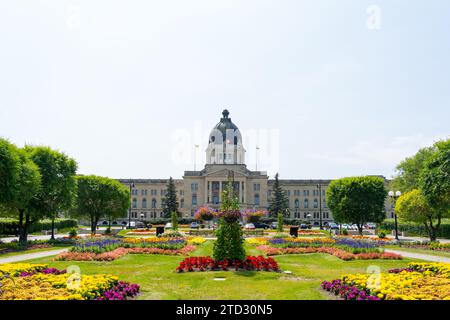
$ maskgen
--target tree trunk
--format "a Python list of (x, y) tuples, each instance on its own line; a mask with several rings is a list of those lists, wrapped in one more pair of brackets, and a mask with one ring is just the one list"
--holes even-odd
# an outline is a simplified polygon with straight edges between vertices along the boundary
[(19, 222), (18, 227), (19, 239), (19, 243), (24, 244), (27, 242), (25, 241), (24, 240), (24, 224), (23, 226), (24, 210), (22, 209), (20, 210), (19, 211)]
[(23, 226), (21, 236), (19, 241), (25, 245), (27, 244), (28, 230), (30, 222), (30, 218), (29, 214), (25, 214), (25, 222)]
[(359, 233), (359, 235), (363, 236), (361, 235), (363, 235), (363, 230), (362, 225), (358, 224), (357, 225)]
[(430, 222), (429, 229), (429, 233), (430, 241), (434, 242), (435, 240), (436, 242), (437, 234), (437, 227), (435, 227), (434, 228), (432, 219), (430, 216), (429, 221)]
[(51, 240), (54, 240), (55, 239), (54, 234), (54, 229), (55, 223), (54, 225), (55, 220), (54, 216), (51, 221)]
[(95, 235), (96, 233), (96, 226), (95, 219), (92, 215), (91, 220), (91, 234)]

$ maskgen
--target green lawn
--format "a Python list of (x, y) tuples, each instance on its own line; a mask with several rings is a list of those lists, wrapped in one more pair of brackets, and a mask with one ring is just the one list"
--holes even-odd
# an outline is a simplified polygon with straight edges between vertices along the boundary
[[(395, 260), (343, 261), (333, 256), (325, 254), (310, 254), (306, 255), (289, 255), (275, 257), (283, 271), (290, 270), (292, 274), (268, 272), (214, 272), (176, 273), (175, 269), (183, 258), (178, 256), (148, 255), (128, 255), (112, 262), (98, 262), (52, 261), (53, 257), (49, 257), (27, 261), (37, 263), (46, 263), (53, 267), (62, 269), (72, 265), (80, 266), (81, 272), (86, 274), (107, 273), (117, 275), (120, 279), (141, 285), (141, 294), (139, 299), (290, 299), (329, 299), (333, 298), (320, 289), (321, 281), (334, 279), (346, 273), (365, 272), (368, 266), (379, 266), (383, 272), (391, 268), (405, 267), (410, 260)], [(195, 251), (193, 255), (211, 255), (212, 241), (207, 241)], [(261, 254), (253, 247), (247, 247), (247, 254), (256, 255)], [(215, 277), (224, 277), (226, 281), (214, 281)]]

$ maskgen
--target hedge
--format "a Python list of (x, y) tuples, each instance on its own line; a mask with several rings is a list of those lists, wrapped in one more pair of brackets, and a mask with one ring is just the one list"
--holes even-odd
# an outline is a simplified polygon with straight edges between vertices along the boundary
[[(16, 235), (18, 228), (18, 222), (17, 220), (5, 218), (6, 219), (0, 219), (0, 235)], [(55, 219), (55, 227), (57, 230), (75, 227), (78, 227), (77, 220), (71, 219)], [(29, 233), (39, 232), (43, 230), (51, 230), (51, 220), (42, 220), (34, 224), (29, 227)]]
[[(398, 228), (399, 232), (403, 232), (408, 235), (412, 236), (416, 236), (429, 237), (426, 231), (425, 226), (420, 224), (408, 222), (402, 222), (398, 221)], [(437, 237), (440, 238), (445, 238), (450, 239), (450, 219), (443, 219), (440, 226), (438, 230)], [(380, 229), (391, 230), (395, 230), (395, 224), (394, 219), (385, 219), (380, 225)]]

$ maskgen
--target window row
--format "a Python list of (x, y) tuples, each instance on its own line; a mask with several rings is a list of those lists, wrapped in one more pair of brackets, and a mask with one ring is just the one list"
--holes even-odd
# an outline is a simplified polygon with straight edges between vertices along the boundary
[[(299, 219), (309, 219), (313, 218), (314, 219), (320, 219), (320, 212), (313, 212), (312, 214), (307, 212), (302, 212), (304, 213), (299, 212), (295, 212), (294, 214), (294, 218)], [(322, 219), (329, 219), (330, 217), (329, 212), (322, 212)]]
[[(145, 198), (144, 197), (141, 201), (141, 208), (143, 208), (143, 209), (147, 208), (147, 199)], [(132, 208), (135, 209), (138, 207), (138, 200), (135, 198), (133, 198), (132, 201)], [(156, 199), (152, 199), (151, 202), (151, 208), (157, 208), (157, 201)], [(182, 208), (184, 208), (184, 199), (181, 199), (179, 203), (179, 207)]]

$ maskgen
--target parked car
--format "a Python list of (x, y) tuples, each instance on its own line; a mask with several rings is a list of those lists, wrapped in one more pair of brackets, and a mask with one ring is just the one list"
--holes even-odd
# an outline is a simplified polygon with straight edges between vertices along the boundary
[(270, 229), (271, 227), (271, 226), (265, 223), (258, 222), (254, 222), (256, 223), (253, 223), (255, 227), (255, 228), (260, 229)]
[(273, 229), (277, 229), (278, 225), (278, 222), (272, 222), (270, 225), (271, 228)]
[(172, 223), (168, 222), (169, 223), (166, 223), (165, 227), (166, 229), (170, 229), (174, 227), (173, 226)]
[(367, 223), (367, 228), (370, 229), (376, 229), (376, 224), (374, 223)]
[(190, 228), (193, 229), (199, 229), (200, 227), (200, 226), (197, 222), (193, 222), (190, 224)]
[(299, 227), (301, 228), (299, 229), (308, 229), (308, 225), (304, 223), (301, 223)]
[(329, 229), (334, 230), (338, 230), (339, 228), (339, 226), (335, 223), (330, 223), (329, 225)]
[(245, 224), (244, 228), (248, 230), (253, 230), (255, 229), (255, 225), (252, 223), (249, 223)]

